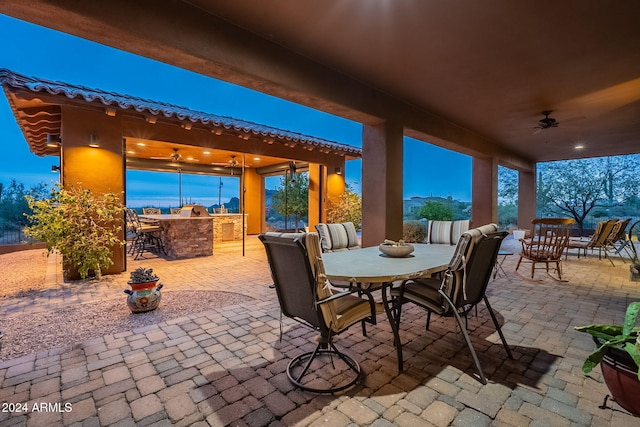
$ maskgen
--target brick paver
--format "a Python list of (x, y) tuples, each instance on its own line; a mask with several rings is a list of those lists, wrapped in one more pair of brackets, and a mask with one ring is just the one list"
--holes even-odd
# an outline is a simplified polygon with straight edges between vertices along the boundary
[[(484, 386), (476, 380), (475, 366), (453, 319), (432, 318), (430, 331), (424, 331), (425, 311), (409, 306), (403, 309), (402, 337), (406, 371), (398, 376), (389, 327), (383, 314), (376, 326), (368, 326), (366, 339), (357, 326), (335, 338), (337, 345), (359, 362), (365, 375), (362, 384), (336, 395), (316, 395), (295, 389), (284, 373), (289, 359), (314, 347), (313, 332), (285, 318), (283, 340), (279, 340), (279, 311), (263, 249), (255, 239), (249, 239), (245, 258), (236, 244), (219, 245), (212, 257), (168, 262), (162, 259), (129, 260), (129, 269), (141, 265), (160, 271), (167, 290), (201, 290), (234, 292), (248, 296), (245, 303), (186, 315), (163, 323), (94, 339), (77, 346), (53, 349), (11, 360), (0, 361), (0, 403), (27, 404), (26, 411), (0, 412), (0, 425), (168, 425), (221, 426), (233, 424), (253, 426), (279, 425), (332, 426), (368, 425), (375, 426), (434, 425), (438, 426), (525, 425), (637, 425), (638, 420), (611, 403), (612, 410), (598, 408), (607, 392), (597, 369), (593, 375), (597, 380), (583, 378), (579, 366), (593, 347), (589, 336), (572, 331), (574, 325), (620, 321), (627, 303), (640, 298), (637, 284), (629, 281), (628, 266), (617, 260), (614, 268), (607, 260), (570, 256), (564, 264), (565, 282), (559, 283), (537, 272), (536, 281), (525, 280), (513, 272), (518, 255), (508, 256), (503, 266), (507, 274), (490, 283), (488, 294), (515, 358), (508, 360), (484, 305), (469, 320), (470, 334), (490, 384)], [(0, 301), (0, 311), (6, 316), (59, 308), (72, 301), (81, 303), (104, 299), (120, 291), (126, 276), (119, 274), (88, 285), (61, 284), (34, 297)], [(517, 242), (506, 240), (504, 245), (517, 254)]]

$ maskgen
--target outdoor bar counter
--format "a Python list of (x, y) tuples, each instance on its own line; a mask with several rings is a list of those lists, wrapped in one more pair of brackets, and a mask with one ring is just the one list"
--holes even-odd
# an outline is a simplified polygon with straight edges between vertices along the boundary
[(173, 259), (178, 258), (189, 258), (203, 256), (209, 256), (213, 254), (214, 242), (226, 240), (242, 240), (242, 214), (218, 214), (202, 216), (187, 216), (179, 214), (161, 214), (159, 215), (140, 215), (142, 220), (158, 221), (162, 231), (162, 240), (168, 257)]

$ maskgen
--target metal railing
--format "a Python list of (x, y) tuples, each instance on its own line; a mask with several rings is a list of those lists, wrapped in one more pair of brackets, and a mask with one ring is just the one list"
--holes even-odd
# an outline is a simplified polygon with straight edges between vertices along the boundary
[(0, 226), (0, 245), (10, 245), (28, 243), (33, 243), (36, 241), (34, 239), (25, 235), (22, 228), (18, 228), (14, 226)]

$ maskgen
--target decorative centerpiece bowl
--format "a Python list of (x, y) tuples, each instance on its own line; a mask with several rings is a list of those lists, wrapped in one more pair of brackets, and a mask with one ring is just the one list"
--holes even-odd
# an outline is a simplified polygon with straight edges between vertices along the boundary
[(379, 249), (383, 254), (387, 256), (396, 258), (405, 257), (411, 254), (415, 249), (413, 245), (405, 243), (401, 240), (397, 242), (392, 241), (387, 239), (383, 243), (379, 245)]

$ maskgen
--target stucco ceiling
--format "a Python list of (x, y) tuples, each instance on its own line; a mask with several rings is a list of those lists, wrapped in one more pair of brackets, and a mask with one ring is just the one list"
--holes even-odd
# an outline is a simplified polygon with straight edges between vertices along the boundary
[[(288, 0), (250, 1), (193, 0), (194, 4), (230, 22), (387, 93), (476, 132), (528, 158), (540, 161), (572, 157), (640, 152), (640, 2), (626, 0), (613, 2), (591, 1), (565, 1), (555, 2), (512, 0), (459, 1), (389, 0), (336, 1), (312, 0), (293, 2)], [(545, 109), (560, 125), (544, 130), (535, 129)], [(586, 147), (580, 152), (573, 149), (578, 142)]]
[[(567, 0), (552, 3), (528, 0), (480, 0), (434, 1), (420, 0), (269, 0), (197, 0), (178, 2), (123, 2), (93, 3), (39, 0), (7, 1), (0, 4), (1, 12), (201, 72), (289, 98), (326, 111), (348, 116), (340, 107), (339, 97), (326, 103), (316, 95), (305, 97), (299, 89), (332, 84), (337, 75), (370, 89), (380, 97), (387, 97), (469, 132), (528, 161), (541, 161), (640, 152), (640, 1)], [(282, 62), (256, 80), (238, 78), (255, 64), (249, 59), (232, 59), (235, 50), (250, 44), (254, 47), (243, 52)], [(298, 70), (318, 64), (309, 86), (301, 86), (297, 75), (288, 76), (287, 62), (290, 58), (308, 60)], [(545, 109), (560, 125), (544, 130), (536, 129)], [(235, 30), (225, 29), (226, 40), (213, 38), (223, 23)], [(157, 39), (152, 42), (146, 32), (157, 31)], [(280, 80), (269, 85), (269, 74)], [(430, 139), (422, 129), (414, 134)], [(201, 45), (191, 40), (210, 40)], [(584, 145), (584, 150), (575, 150), (576, 144)], [(60, 19), (49, 19), (54, 12)]]

